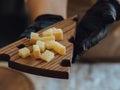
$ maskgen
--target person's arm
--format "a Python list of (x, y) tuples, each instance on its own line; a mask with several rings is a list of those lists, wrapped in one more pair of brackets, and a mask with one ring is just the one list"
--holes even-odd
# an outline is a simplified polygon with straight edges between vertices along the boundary
[(28, 37), (29, 38), (31, 32), (37, 32), (37, 31), (47, 27), (56, 23), (65, 19), (67, 15), (66, 16), (67, 10), (67, 0), (25, 0), (27, 10), (32, 22), (20, 36), (20, 38), (24, 37)]
[(28, 12), (30, 16), (32, 21), (34, 21), (39, 15), (48, 14), (60, 15), (64, 18), (66, 18), (67, 14), (66, 15), (67, 9), (67, 0), (26, 0), (26, 4), (28, 11)]

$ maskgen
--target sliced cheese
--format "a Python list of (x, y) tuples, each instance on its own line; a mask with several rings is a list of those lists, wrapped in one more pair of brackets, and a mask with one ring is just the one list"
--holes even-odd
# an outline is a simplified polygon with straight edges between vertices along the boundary
[(45, 51), (45, 42), (38, 40), (36, 43), (37, 46), (38, 44), (41, 52)]
[(62, 29), (59, 29), (54, 27), (52, 28), (51, 28), (43, 32), (42, 34), (43, 38), (45, 36), (53, 36), (54, 35), (55, 36), (55, 40), (63, 40), (63, 33)]
[(29, 56), (30, 56), (30, 50), (26, 47), (23, 48), (18, 50), (18, 53), (20, 57), (25, 58)]
[(43, 38), (45, 36), (52, 36), (53, 34), (53, 29), (51, 28), (43, 32), (42, 33)]
[(49, 41), (54, 40), (55, 42), (55, 36), (47, 36), (39, 38), (39, 40), (46, 42)]
[(54, 53), (48, 50), (45, 51), (45, 52), (41, 54), (41, 59), (46, 61), (49, 62), (54, 59), (55, 55), (54, 57)]
[(53, 49), (53, 47), (54, 41), (48, 41), (44, 43), (46, 44), (45, 45), (47, 49)]
[(40, 51), (39, 45), (33, 45), (33, 56), (38, 59), (39, 59), (41, 54)]
[(53, 33), (55, 37), (55, 40), (59, 40), (57, 41), (62, 40), (63, 40), (63, 33), (62, 29), (53, 29)]
[(31, 32), (30, 38), (30, 42), (31, 44), (35, 44), (36, 42), (39, 38), (39, 34), (37, 33)]
[(53, 50), (62, 55), (65, 55), (66, 53), (66, 47), (60, 43), (56, 41), (54, 41), (52, 46), (53, 48)]

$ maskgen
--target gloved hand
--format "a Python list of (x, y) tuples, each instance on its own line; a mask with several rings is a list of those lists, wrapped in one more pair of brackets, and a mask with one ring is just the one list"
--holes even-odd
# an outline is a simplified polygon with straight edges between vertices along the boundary
[(114, 22), (120, 19), (120, 5), (118, 1), (116, 0), (98, 0), (96, 4), (93, 7), (88, 10), (80, 22), (78, 19), (77, 23), (75, 36), (74, 41), (74, 46), (73, 57), (72, 62), (75, 62), (76, 60), (80, 60), (80, 57), (89, 49), (93, 46), (95, 45), (106, 36), (110, 29), (110, 28)]
[(27, 27), (25, 31), (20, 35), (20, 38), (25, 37), (29, 38), (30, 37), (30, 33), (33, 32), (37, 32), (39, 30), (49, 26), (58, 22), (64, 19), (63, 18), (63, 17), (58, 15), (46, 14), (45, 15), (41, 15), (37, 17), (33, 23)]

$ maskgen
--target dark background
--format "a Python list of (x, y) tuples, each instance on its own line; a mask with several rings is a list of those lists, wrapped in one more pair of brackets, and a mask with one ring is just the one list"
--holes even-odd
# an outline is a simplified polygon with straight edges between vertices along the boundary
[[(15, 41), (18, 40), (19, 35), (24, 31), (27, 26), (28, 24), (29, 26), (28, 16), (25, 10), (25, 4), (24, 0), (0, 0), (0, 47), (2, 47)], [(94, 3), (91, 3), (95, 0), (68, 0), (68, 17), (72, 16), (80, 12), (82, 16), (82, 12), (84, 12)]]
[(27, 17), (24, 6), (24, 0), (0, 0), (0, 47), (4, 46), (17, 40), (19, 36), (24, 30), (28, 23)]

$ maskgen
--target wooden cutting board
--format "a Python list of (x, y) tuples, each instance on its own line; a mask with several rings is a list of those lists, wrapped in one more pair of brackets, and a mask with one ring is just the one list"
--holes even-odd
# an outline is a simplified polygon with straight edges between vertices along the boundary
[(30, 78), (28, 78), (23, 74), (14, 70), (10, 69), (6, 67), (0, 66), (0, 90), (34, 90), (34, 87), (32, 82), (30, 82), (32, 81), (28, 79)]
[(45, 76), (50, 77), (57, 78), (68, 79), (69, 77), (71, 62), (72, 55), (73, 49), (73, 45), (69, 40), (73, 35), (74, 34), (75, 22), (74, 23), (73, 18), (69, 18), (69, 19), (64, 20), (49, 27), (39, 31), (38, 33), (41, 35), (42, 32), (51, 27), (61, 28), (63, 30), (64, 34), (64, 40), (59, 42), (66, 46), (67, 50), (66, 52), (67, 54), (62, 56), (58, 54), (56, 54), (54, 60), (48, 63), (41, 60), (36, 60), (35, 58), (31, 57), (29, 57), (25, 59), (19, 57), (18, 54), (18, 49), (24, 46), (25, 46), (31, 49), (31, 45), (32, 46), (29, 42), (29, 39), (25, 38), (23, 38), (11, 44), (0, 49), (0, 58), (5, 60), (9, 60), (9, 67), (25, 72), (27, 72), (33, 74)]

